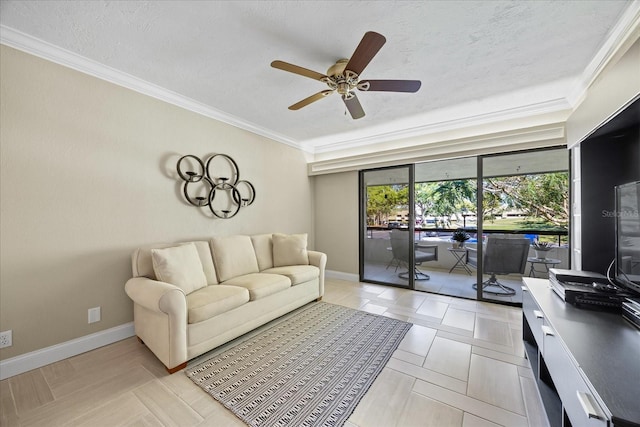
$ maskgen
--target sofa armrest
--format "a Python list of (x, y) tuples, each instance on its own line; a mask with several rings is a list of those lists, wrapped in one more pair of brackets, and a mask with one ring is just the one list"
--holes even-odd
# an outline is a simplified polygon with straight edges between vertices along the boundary
[(319, 277), (319, 294), (321, 298), (324, 294), (324, 290), (325, 270), (327, 261), (327, 257), (325, 253), (320, 252), (316, 251), (308, 250), (308, 256), (310, 265), (313, 265), (319, 268), (320, 272)]
[(136, 303), (150, 310), (163, 313), (170, 314), (180, 310), (184, 306), (186, 312), (186, 296), (182, 289), (174, 285), (164, 282), (154, 280), (144, 277), (135, 277), (128, 280), (125, 286), (125, 290), (128, 296)]
[(167, 368), (170, 372), (183, 367), (187, 360), (187, 307), (186, 296), (181, 289), (171, 284), (142, 277), (136, 277), (128, 280), (125, 286), (126, 293), (134, 302), (134, 325), (136, 334)]
[(327, 257), (325, 253), (320, 252), (316, 251), (308, 250), (308, 256), (310, 265), (313, 265), (319, 268), (320, 268), (323, 272), (326, 266), (327, 258)]

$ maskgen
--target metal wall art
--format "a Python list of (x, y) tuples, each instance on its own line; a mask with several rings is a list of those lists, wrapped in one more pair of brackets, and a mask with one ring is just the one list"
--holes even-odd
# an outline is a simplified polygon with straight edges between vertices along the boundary
[[(208, 207), (214, 216), (225, 219), (231, 218), (237, 214), (241, 207), (249, 206), (254, 202), (256, 193), (253, 185), (248, 181), (240, 179), (240, 173), (237, 164), (230, 156), (223, 154), (213, 154), (204, 162), (199, 158), (193, 155), (186, 155), (180, 158), (177, 163), (177, 171), (183, 182), (183, 193), (187, 201), (192, 205), (198, 207)], [(220, 170), (219, 174), (212, 173), (216, 163)]]

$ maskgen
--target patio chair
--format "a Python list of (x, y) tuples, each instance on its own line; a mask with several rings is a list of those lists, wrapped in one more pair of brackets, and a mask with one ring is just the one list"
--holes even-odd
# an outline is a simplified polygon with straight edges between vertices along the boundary
[[(483, 273), (490, 274), (490, 278), (482, 283), (483, 292), (496, 295), (507, 296), (515, 295), (516, 291), (512, 288), (500, 283), (495, 275), (517, 274), (524, 274), (528, 256), (530, 244), (530, 240), (525, 238), (521, 238), (488, 236), (486, 245), (483, 256)], [(477, 249), (473, 248), (469, 248), (468, 253), (468, 264), (478, 268)], [(474, 283), (472, 288), (477, 289), (477, 283)]]
[[(407, 266), (407, 271), (399, 274), (398, 276), (405, 279), (409, 279), (409, 270), (410, 256), (409, 241), (413, 241), (407, 231), (394, 229), (390, 233), (391, 245), (393, 257), (398, 263)], [(414, 241), (414, 273), (413, 271), (414, 280), (429, 280), (431, 276), (419, 270), (418, 266), (425, 262), (438, 260), (438, 246), (434, 245), (418, 244)]]

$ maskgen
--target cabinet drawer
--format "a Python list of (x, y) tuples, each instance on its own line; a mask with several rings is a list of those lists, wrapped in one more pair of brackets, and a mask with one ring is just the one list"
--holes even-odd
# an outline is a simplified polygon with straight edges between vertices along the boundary
[(604, 427), (608, 425), (607, 417), (601, 407), (599, 406), (586, 383), (580, 374), (577, 367), (567, 353), (559, 338), (555, 335), (555, 331), (548, 326), (543, 326), (544, 357), (549, 371), (554, 381), (564, 408), (573, 426), (597, 427)]
[(538, 348), (542, 351), (543, 345), (543, 340), (542, 327), (544, 323), (544, 315), (534, 300), (530, 292), (526, 291), (526, 287), (523, 287), (523, 313), (534, 336)]

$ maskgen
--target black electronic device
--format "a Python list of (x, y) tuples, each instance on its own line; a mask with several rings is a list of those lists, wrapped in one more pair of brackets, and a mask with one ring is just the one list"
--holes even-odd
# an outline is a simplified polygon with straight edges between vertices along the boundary
[(624, 319), (625, 319), (636, 327), (640, 329), (640, 298), (627, 298), (622, 304), (622, 315)]
[(640, 181), (615, 186), (615, 209), (613, 213), (615, 217), (615, 263), (614, 278), (616, 283), (629, 290), (636, 293), (636, 296), (640, 295)]
[(592, 286), (595, 290), (603, 292), (616, 293), (619, 289), (614, 285), (607, 283), (594, 282), (593, 281)]
[(549, 268), (549, 278), (561, 282), (571, 282), (587, 284), (593, 284), (594, 282), (601, 283), (606, 283), (607, 279), (604, 275), (594, 272), (578, 270), (559, 269), (555, 268)]
[(608, 282), (606, 277), (598, 273), (585, 271), (556, 269), (549, 269), (549, 281), (554, 292), (566, 302), (577, 307), (602, 310), (615, 311), (620, 311), (624, 301), (631, 295), (623, 289)]

